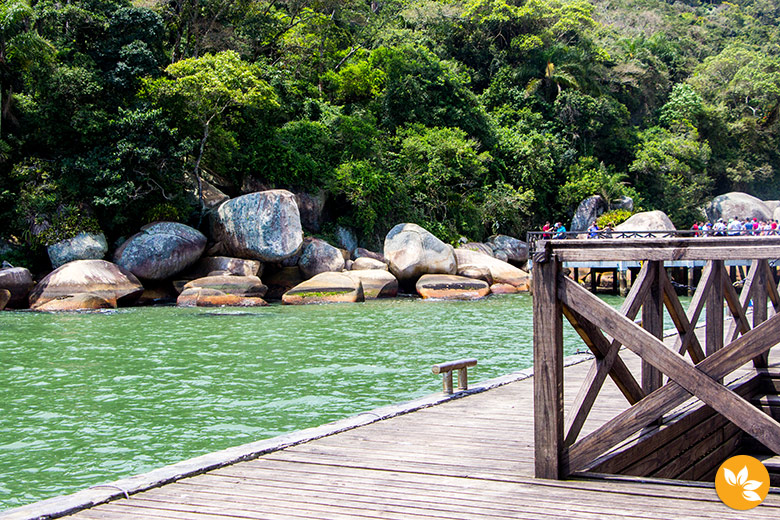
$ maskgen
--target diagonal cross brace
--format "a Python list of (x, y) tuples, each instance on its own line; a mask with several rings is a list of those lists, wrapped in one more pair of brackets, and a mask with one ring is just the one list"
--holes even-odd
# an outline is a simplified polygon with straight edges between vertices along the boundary
[[(730, 345), (707, 358), (695, 367), (687, 363), (682, 356), (668, 349), (662, 342), (580, 287), (574, 282), (561, 277), (558, 295), (563, 304), (582, 314), (586, 314), (594, 325), (609, 331), (610, 335), (667, 375), (675, 384), (669, 383), (638, 404), (628, 410), (635, 419), (636, 408), (665, 390), (668, 398), (687, 399), (686, 392), (694, 395), (776, 453), (780, 453), (780, 424), (713, 379), (728, 374), (752, 358), (754, 354), (741, 361), (745, 354), (749, 354), (754, 350), (766, 351), (777, 343), (777, 334), (780, 330), (780, 319), (777, 315)], [(586, 460), (577, 461), (575, 456), (577, 452), (574, 445), (570, 451), (569, 466), (575, 468)], [(648, 423), (658, 418), (663, 412), (651, 409), (654, 415)], [(759, 340), (752, 348), (745, 348), (757, 335)], [(742, 352), (735, 352), (738, 346), (743, 346)], [(770, 338), (766, 337), (767, 332), (774, 333)], [(618, 442), (623, 439), (611, 439)]]

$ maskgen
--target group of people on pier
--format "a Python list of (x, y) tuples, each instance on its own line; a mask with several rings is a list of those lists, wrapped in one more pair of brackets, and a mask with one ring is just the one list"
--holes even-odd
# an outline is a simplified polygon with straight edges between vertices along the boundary
[(704, 222), (694, 222), (691, 228), (695, 236), (741, 236), (746, 235), (759, 236), (778, 235), (778, 220), (759, 220), (756, 218), (729, 218), (727, 222), (723, 218), (719, 218), (714, 224), (708, 221)]
[[(703, 236), (760, 236), (779, 235), (780, 231), (777, 219), (761, 220), (754, 218), (729, 218), (727, 221), (720, 217), (713, 223), (709, 221), (697, 221), (691, 226), (692, 235), (696, 237)], [(562, 239), (567, 238), (567, 229), (563, 223), (557, 222), (552, 226), (548, 220), (542, 228), (542, 239)], [(601, 229), (595, 220), (587, 230), (587, 238), (613, 238), (613, 230), (610, 224)]]

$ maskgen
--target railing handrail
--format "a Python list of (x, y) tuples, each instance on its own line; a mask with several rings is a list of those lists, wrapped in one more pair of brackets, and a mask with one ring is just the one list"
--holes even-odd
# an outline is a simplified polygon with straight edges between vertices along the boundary
[[(594, 232), (585, 230), (581, 231), (568, 231), (559, 233), (555, 231), (530, 231), (526, 233), (526, 240), (529, 250), (529, 258), (537, 251), (536, 244), (542, 240), (558, 240), (586, 238), (593, 239), (617, 239), (650, 238), (718, 237), (751, 236), (765, 236), (749, 233), (736, 235), (731, 231), (716, 232), (711, 230), (625, 230), (601, 229)], [(769, 236), (778, 236), (780, 233), (776, 230)]]

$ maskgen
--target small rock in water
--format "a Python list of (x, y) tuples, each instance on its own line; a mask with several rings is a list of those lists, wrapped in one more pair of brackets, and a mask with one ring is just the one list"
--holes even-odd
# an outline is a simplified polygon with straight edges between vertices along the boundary
[(473, 279), (455, 275), (427, 274), (421, 277), (417, 282), (416, 287), (418, 293), (424, 298), (468, 300), (482, 298), (486, 296), (491, 292), (489, 286), (485, 281)]
[(365, 298), (362, 284), (344, 273), (325, 272), (317, 275), (312, 278), (301, 283), (283, 295), (282, 300), (284, 304), (298, 305), (305, 304), (355, 302), (363, 302)]

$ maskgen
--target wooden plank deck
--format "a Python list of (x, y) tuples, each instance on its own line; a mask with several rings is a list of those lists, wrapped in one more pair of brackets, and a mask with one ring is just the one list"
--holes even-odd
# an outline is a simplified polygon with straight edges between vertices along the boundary
[[(780, 490), (774, 489), (764, 503), (749, 512), (733, 511), (720, 502), (713, 487), (644, 483), (625, 480), (542, 480), (533, 478), (533, 380), (529, 378), (485, 391), (265, 454), (259, 458), (223, 467), (74, 513), (72, 520), (135, 519), (165, 520), (250, 519), (451, 519), (630, 518), (643, 519), (780, 518)], [(625, 407), (625, 399), (609, 380), (582, 431), (587, 433)], [(565, 397), (574, 397), (591, 363), (583, 362), (565, 369)], [(35, 518), (35, 506), (9, 512), (7, 518)], [(635, 355), (623, 353), (628, 365), (635, 374), (640, 366)], [(772, 362), (780, 361), (775, 351)]]

